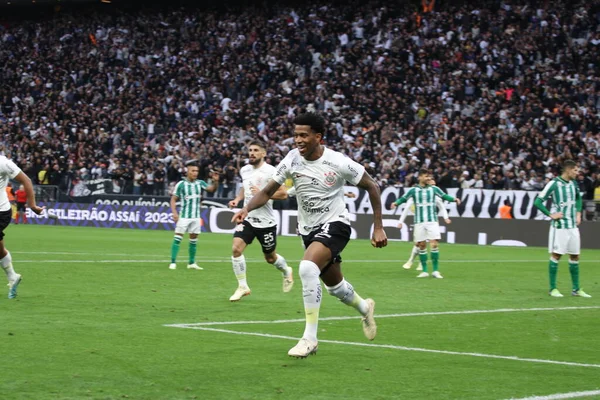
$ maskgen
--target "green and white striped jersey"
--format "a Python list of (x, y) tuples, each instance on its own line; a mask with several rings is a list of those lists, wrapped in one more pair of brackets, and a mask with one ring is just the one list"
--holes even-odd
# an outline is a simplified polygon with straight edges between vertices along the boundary
[(567, 181), (561, 177), (557, 177), (547, 184), (538, 196), (545, 203), (551, 196), (552, 202), (551, 213), (559, 212), (563, 212), (563, 218), (552, 221), (552, 226), (559, 229), (568, 229), (577, 228), (576, 220), (577, 212), (577, 204), (581, 197), (578, 185), (575, 180)]
[(436, 186), (429, 185), (424, 187), (420, 186), (416, 186), (409, 189), (400, 199), (396, 201), (397, 205), (401, 204), (412, 198), (415, 204), (414, 217), (414, 223), (417, 224), (428, 222), (438, 222), (438, 216), (436, 198), (437, 197), (450, 201), (454, 201), (454, 198), (446, 194)]
[(179, 198), (181, 202), (181, 209), (179, 214), (180, 218), (200, 218), (201, 196), (201, 192), (209, 186), (204, 180), (196, 180), (191, 182), (185, 179), (177, 183), (173, 194)]

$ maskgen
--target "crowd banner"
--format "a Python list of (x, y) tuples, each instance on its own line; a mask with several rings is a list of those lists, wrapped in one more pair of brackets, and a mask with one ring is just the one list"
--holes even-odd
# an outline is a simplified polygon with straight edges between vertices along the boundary
[[(58, 219), (49, 219), (45, 215), (37, 216), (28, 209), (27, 214), (29, 221), (34, 224), (52, 225), (167, 230), (173, 230), (175, 226), (170, 208), (166, 206), (63, 203), (42, 203), (56, 215)], [(453, 243), (504, 246), (547, 246), (550, 225), (549, 221), (525, 219), (452, 218), (452, 223), (448, 225), (440, 218), (442, 242)], [(232, 210), (224, 207), (204, 207), (201, 212), (201, 223), (203, 232), (232, 234), (235, 227), (231, 220), (233, 213), (239, 209)], [(408, 217), (401, 230), (397, 228), (398, 215), (383, 215), (383, 224), (390, 241), (412, 241), (412, 216)], [(351, 239), (369, 239), (373, 230), (373, 215), (353, 213), (349, 215), (352, 222)], [(283, 236), (296, 236), (297, 210), (275, 210), (277, 226), (277, 234)], [(597, 222), (583, 222), (580, 227), (582, 248), (599, 249), (600, 243), (597, 239)]]
[[(516, 191), (469, 189), (448, 189), (448, 194), (461, 199), (462, 203), (459, 207), (454, 203), (446, 203), (450, 217), (481, 218), (499, 218), (499, 208), (503, 205), (505, 200), (509, 200), (513, 208), (513, 215), (515, 219), (545, 219), (545, 217), (533, 204), (538, 192), (530, 191)], [(169, 206), (170, 196), (156, 196), (124, 195), (101, 193), (96, 192), (85, 199), (81, 198), (77, 202), (91, 202), (97, 204), (152, 206)], [(372, 214), (372, 208), (367, 192), (354, 186), (345, 186), (345, 192), (355, 194), (354, 198), (344, 197), (349, 212), (356, 214)], [(390, 186), (382, 189), (381, 196), (384, 215), (400, 215), (403, 208), (391, 209), (390, 205), (408, 189)], [(224, 198), (204, 197), (203, 204), (207, 207), (226, 207), (230, 198)]]

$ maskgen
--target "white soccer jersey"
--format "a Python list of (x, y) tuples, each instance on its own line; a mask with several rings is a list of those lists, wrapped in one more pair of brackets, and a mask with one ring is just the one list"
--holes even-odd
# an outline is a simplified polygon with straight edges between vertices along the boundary
[(11, 207), (6, 191), (7, 184), (9, 179), (13, 179), (22, 171), (15, 163), (4, 156), (0, 156), (0, 211), (6, 211), (12, 208)]
[(298, 205), (298, 214), (299, 230), (302, 235), (306, 235), (316, 228), (326, 223), (339, 221), (350, 225), (344, 197), (344, 186), (346, 181), (353, 185), (358, 185), (364, 173), (364, 167), (341, 153), (325, 148), (322, 156), (318, 160), (310, 161), (303, 158), (296, 149), (291, 150), (278, 166), (273, 178), (277, 183), (283, 184), (287, 178), (293, 179)]
[[(275, 167), (264, 162), (261, 167), (257, 168), (249, 164), (241, 168), (240, 173), (242, 180), (244, 191), (244, 204), (247, 205), (253, 197), (251, 190), (251, 186), (256, 186), (260, 190), (262, 190), (273, 176), (275, 172)], [(246, 218), (247, 221), (251, 223), (252, 226), (258, 228), (265, 228), (274, 226), (276, 223), (273, 210), (273, 200), (269, 200), (265, 205), (257, 209), (251, 211)]]

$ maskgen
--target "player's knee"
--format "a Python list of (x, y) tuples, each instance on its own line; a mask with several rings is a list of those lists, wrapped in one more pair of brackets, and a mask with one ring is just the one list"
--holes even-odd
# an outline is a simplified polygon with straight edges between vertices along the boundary
[(276, 261), (277, 257), (276, 253), (274, 252), (270, 252), (272, 253), (265, 253), (264, 255), (265, 259), (269, 264), (273, 264)]
[(232, 248), (232, 256), (237, 258), (241, 256), (243, 252), (243, 248), (242, 247), (237, 245), (233, 245)]
[(558, 261), (559, 260), (560, 260), (562, 255), (561, 254), (553, 253), (552, 254), (552, 258)]
[(299, 275), (302, 280), (309, 279), (316, 277), (318, 278), (320, 274), (320, 270), (318, 266), (314, 262), (307, 260), (301, 260), (299, 267)]
[(439, 245), (439, 242), (436, 240), (431, 240), (430, 243), (431, 248), (433, 249), (437, 249)]
[(424, 241), (422, 241), (417, 243), (417, 247), (422, 250), (424, 250), (426, 247), (426, 242)]
[(579, 255), (570, 255), (570, 260), (573, 261), (579, 261)]

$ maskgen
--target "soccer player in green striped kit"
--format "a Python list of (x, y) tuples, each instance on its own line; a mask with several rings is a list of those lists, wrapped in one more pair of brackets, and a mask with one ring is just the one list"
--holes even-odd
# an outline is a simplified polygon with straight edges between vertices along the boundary
[(444, 278), (439, 271), (439, 241), (441, 238), (439, 227), (436, 197), (439, 197), (446, 201), (460, 203), (460, 199), (448, 195), (436, 186), (427, 184), (432, 180), (432, 174), (428, 169), (420, 168), (418, 176), (419, 185), (409, 189), (403, 196), (392, 203), (391, 208), (393, 209), (413, 198), (415, 206), (414, 219), (414, 240), (419, 248), (419, 256), (423, 270), (417, 277), (422, 278), (429, 277), (427, 270), (427, 241), (429, 239), (433, 271), (431, 276), (439, 279)]
[[(579, 279), (580, 232), (577, 226), (581, 223), (582, 199), (576, 179), (579, 173), (579, 168), (574, 160), (566, 160), (563, 164), (563, 171), (560, 177), (555, 178), (548, 183), (537, 197), (534, 204), (543, 213), (552, 219), (549, 236), (549, 251), (551, 255), (549, 263), (550, 297), (564, 297), (557, 288), (557, 279), (558, 265), (561, 255), (569, 254), (569, 269), (572, 281), (572, 295), (587, 298), (591, 297), (580, 288)], [(546, 208), (544, 204), (549, 197), (553, 198), (551, 211)]]
[[(178, 182), (175, 187), (170, 202), (173, 218), (176, 223), (174, 238), (171, 249), (171, 262), (168, 269), (177, 269), (176, 260), (183, 236), (187, 231), (189, 234), (189, 262), (187, 266), (188, 269), (202, 270), (203, 268), (196, 264), (195, 259), (197, 244), (197, 239), (201, 229), (201, 195), (202, 189), (211, 192), (217, 191), (218, 185), (219, 175), (215, 174), (212, 176), (214, 183), (210, 185), (203, 180), (198, 180), (199, 168), (196, 162), (190, 162), (186, 164), (187, 169), (186, 178)], [(176, 202), (181, 199), (181, 210), (179, 214), (177, 211)]]

